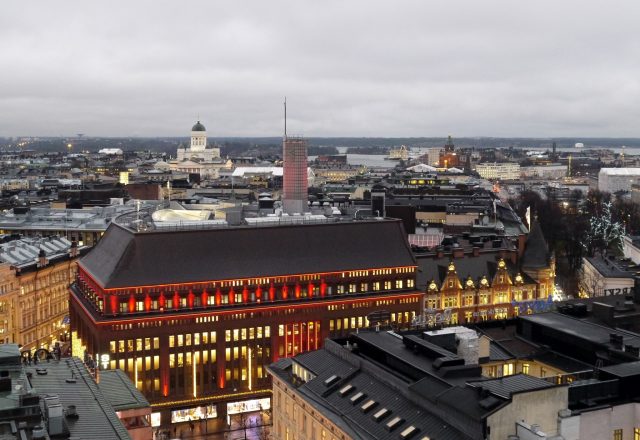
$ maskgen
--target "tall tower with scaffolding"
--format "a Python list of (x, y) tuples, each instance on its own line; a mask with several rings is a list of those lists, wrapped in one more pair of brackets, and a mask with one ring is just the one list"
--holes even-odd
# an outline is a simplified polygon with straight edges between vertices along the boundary
[(289, 136), (287, 133), (287, 116), (286, 99), (285, 97), (284, 108), (284, 115), (285, 119), (284, 124), (283, 153), (283, 190), (282, 199), (284, 212), (289, 214), (306, 212), (308, 206), (308, 185), (307, 162), (307, 147), (306, 140), (299, 136)]

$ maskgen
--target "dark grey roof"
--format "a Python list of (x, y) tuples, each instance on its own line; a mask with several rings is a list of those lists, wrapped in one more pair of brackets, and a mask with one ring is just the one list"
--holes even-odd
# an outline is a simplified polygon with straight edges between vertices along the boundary
[(244, 227), (224, 229), (167, 231), (135, 233), (121, 226), (111, 225), (101, 240), (79, 263), (101, 286), (107, 288), (220, 280), (239, 278), (258, 277), (404, 266), (411, 266), (416, 264), (407, 242), (401, 220), (386, 220), (264, 227)]
[(193, 125), (193, 126), (191, 130), (194, 131), (206, 131), (206, 129), (204, 125), (199, 121), (197, 121), (197, 123)]
[(564, 372), (569, 373), (574, 373), (584, 371), (592, 371), (594, 367), (590, 365), (557, 352), (549, 350), (549, 351), (534, 355), (533, 359), (537, 361), (559, 369)]
[(501, 344), (494, 342), (496, 341), (490, 340), (490, 361), (504, 361), (514, 359), (514, 356), (510, 353), (504, 348), (499, 345)]
[(612, 376), (617, 377), (627, 377), (640, 376), (640, 361), (636, 361), (634, 362), (630, 362), (604, 367), (603, 366), (600, 370)]
[[(129, 434), (117, 416), (114, 410), (99, 388), (95, 381), (89, 374), (87, 369), (78, 358), (66, 358), (62, 360), (49, 362), (27, 367), (26, 371), (31, 373), (31, 383), (36, 392), (41, 395), (58, 395), (63, 408), (73, 405), (77, 407), (78, 419), (67, 419), (67, 424), (72, 437), (81, 438), (120, 440), (130, 439)], [(46, 374), (37, 374), (36, 368), (46, 369)], [(73, 376), (75, 383), (68, 382)]]
[(549, 388), (553, 387), (557, 385), (542, 379), (522, 374), (504, 376), (499, 378), (468, 382), (471, 387), (482, 388), (497, 396), (507, 399), (511, 398), (512, 394), (525, 391), (531, 391)]
[(522, 258), (522, 267), (534, 269), (537, 268), (542, 268), (548, 266), (549, 262), (549, 249), (539, 224), (537, 220), (534, 220), (529, 234), (526, 241), (525, 248)]
[(561, 332), (576, 338), (586, 340), (595, 344), (610, 345), (610, 334), (622, 336), (624, 345), (631, 345), (635, 347), (640, 347), (640, 335), (635, 333), (607, 327), (594, 323), (574, 318), (563, 314), (551, 312), (520, 316), (518, 319), (553, 329), (557, 332)]
[(616, 261), (615, 257), (604, 257), (601, 255), (596, 255), (592, 257), (586, 257), (586, 260), (603, 276), (607, 278), (626, 278), (633, 279), (635, 276), (635, 266), (633, 272), (626, 269), (620, 261)]
[[(365, 439), (376, 439), (399, 438), (399, 433), (413, 424), (420, 432), (412, 438), (421, 438), (426, 435), (439, 440), (465, 440), (470, 438), (420, 406), (414, 403), (383, 382), (377, 377), (368, 373), (324, 349), (318, 351), (297, 356), (292, 359), (308, 369), (314, 371), (317, 377), (297, 387), (297, 391), (303, 395), (306, 400), (352, 438)], [(291, 377), (288, 369), (282, 369), (283, 364), (272, 364), (269, 368), (274, 374), (290, 383)], [(403, 420), (397, 429), (390, 433), (386, 428), (386, 424), (396, 416), (400, 416)], [(375, 421), (372, 415), (383, 407), (391, 412), (379, 421)], [(370, 399), (376, 401), (375, 408), (366, 413), (361, 410), (361, 406)], [(349, 398), (362, 391), (365, 395), (357, 404), (353, 404)], [(333, 375), (339, 376), (340, 380), (328, 387), (324, 381)], [(342, 396), (339, 391), (347, 384), (353, 385), (353, 390)]]
[(149, 403), (139, 390), (137, 390), (126, 374), (122, 370), (116, 369), (114, 370), (105, 370), (100, 372), (99, 388), (112, 406), (117, 411), (145, 408), (151, 407)]

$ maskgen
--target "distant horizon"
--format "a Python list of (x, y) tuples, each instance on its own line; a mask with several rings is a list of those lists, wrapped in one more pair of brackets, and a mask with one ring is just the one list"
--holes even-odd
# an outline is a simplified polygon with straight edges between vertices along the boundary
[[(515, 140), (565, 141), (570, 140), (582, 141), (609, 140), (627, 140), (640, 141), (640, 136), (634, 137), (630, 137), (592, 136), (588, 137), (574, 136), (558, 136), (554, 137), (544, 136), (493, 136), (483, 135), (481, 136), (452, 136), (455, 144), (456, 139), (461, 140), (486, 139)], [(190, 139), (190, 135), (143, 136), (145, 135), (87, 135), (83, 134), (82, 138), (75, 135), (8, 135), (0, 136), (1, 140), (30, 138), (47, 140), (60, 139), (186, 139)], [(308, 136), (296, 134), (296, 137), (300, 136), (305, 139), (382, 139), (386, 140), (401, 139), (407, 139), (446, 140), (449, 136), (332, 136)], [(209, 136), (208, 134), (207, 139), (217, 140), (222, 139), (282, 139), (283, 135), (249, 135), (227, 136)], [(590, 145), (584, 145), (585, 149)]]

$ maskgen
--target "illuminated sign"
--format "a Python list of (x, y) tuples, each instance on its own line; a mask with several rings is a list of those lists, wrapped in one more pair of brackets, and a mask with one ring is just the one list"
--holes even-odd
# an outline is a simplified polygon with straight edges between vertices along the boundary
[(545, 312), (550, 310), (553, 303), (553, 299), (551, 295), (545, 300), (542, 299), (530, 301), (520, 301), (520, 302), (513, 300), (511, 304), (514, 307), (518, 307), (518, 311), (520, 314), (525, 313), (530, 310), (533, 313)]
[(215, 404), (204, 406), (199, 406), (190, 408), (175, 410), (171, 411), (171, 423), (177, 423), (196, 420), (215, 418), (217, 417), (217, 410)]
[(244, 401), (236, 402), (232, 402), (227, 404), (227, 413), (230, 415), (242, 413), (258, 411), (270, 409), (270, 398), (264, 398), (260, 399), (253, 399)]
[(109, 364), (110, 358), (109, 354), (102, 354), (100, 357), (100, 361), (102, 365), (102, 369), (107, 369)]

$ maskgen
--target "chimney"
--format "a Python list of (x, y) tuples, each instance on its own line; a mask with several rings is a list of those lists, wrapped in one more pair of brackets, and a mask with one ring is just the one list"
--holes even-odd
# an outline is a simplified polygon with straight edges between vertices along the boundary
[(43, 267), (47, 265), (48, 262), (46, 256), (44, 249), (40, 249), (38, 257), (38, 262), (37, 266), (39, 267)]
[(518, 247), (518, 258), (521, 258), (523, 254), (525, 249), (526, 239), (526, 235), (524, 234), (519, 234), (518, 239), (518, 244), (517, 249)]
[(464, 248), (460, 247), (454, 247), (453, 250), (453, 257), (454, 259), (459, 258), (463, 258), (464, 256)]
[(69, 251), (69, 256), (72, 258), (74, 258), (78, 256), (78, 246), (76, 240), (72, 241)]
[(438, 246), (436, 249), (436, 258), (439, 259), (444, 257), (444, 249), (442, 246)]
[(473, 246), (472, 250), (472, 254), (474, 257), (478, 257), (480, 254), (480, 248), (477, 246)]

